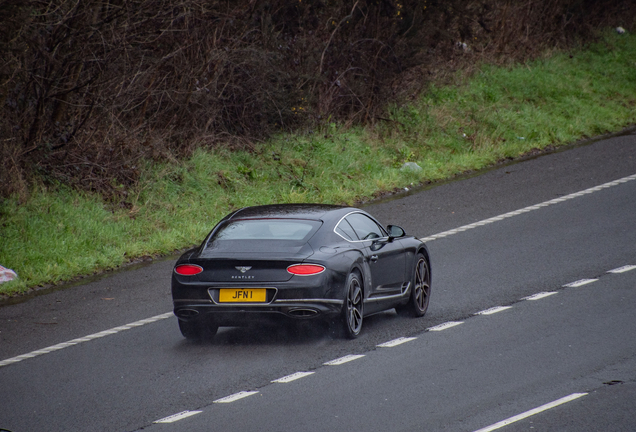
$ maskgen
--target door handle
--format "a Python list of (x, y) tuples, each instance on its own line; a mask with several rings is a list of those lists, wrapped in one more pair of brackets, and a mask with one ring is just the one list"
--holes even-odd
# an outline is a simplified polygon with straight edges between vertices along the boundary
[(370, 259), (372, 262), (376, 262), (378, 260), (378, 256), (376, 255), (372, 255), (370, 258)]

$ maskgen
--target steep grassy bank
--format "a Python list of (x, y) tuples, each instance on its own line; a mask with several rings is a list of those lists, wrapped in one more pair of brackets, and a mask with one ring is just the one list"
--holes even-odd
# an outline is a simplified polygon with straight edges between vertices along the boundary
[[(123, 202), (104, 202), (101, 197), (60, 187), (56, 189), (41, 187), (34, 191), (27, 202), (19, 203), (17, 198), (3, 201), (0, 208), (0, 264), (16, 270), (21, 279), (0, 285), (0, 292), (7, 294), (23, 292), (35, 286), (67, 280), (77, 276), (115, 267), (137, 257), (166, 253), (198, 242), (220, 217), (231, 209), (243, 206), (276, 202), (307, 202), (350, 203), (371, 198), (382, 191), (446, 178), (465, 171), (486, 167), (504, 158), (516, 157), (531, 150), (568, 143), (579, 138), (617, 130), (636, 122), (636, 36), (608, 34), (601, 42), (578, 52), (554, 54), (533, 62), (509, 68), (484, 66), (460, 87), (433, 87), (411, 105), (392, 108), (391, 116), (373, 127), (359, 128), (325, 122), (321, 128), (301, 135), (281, 135), (248, 151), (195, 151), (188, 160), (140, 165), (141, 178), (136, 188), (128, 190), (122, 185)], [(399, 170), (405, 162), (416, 162), (423, 170), (415, 172)]]

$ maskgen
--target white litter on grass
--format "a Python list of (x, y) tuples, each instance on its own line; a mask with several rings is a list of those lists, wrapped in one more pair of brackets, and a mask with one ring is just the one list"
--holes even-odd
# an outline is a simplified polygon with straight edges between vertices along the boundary
[(410, 171), (417, 172), (422, 171), (422, 167), (420, 167), (417, 163), (413, 162), (407, 162), (403, 164), (403, 166), (399, 169), (402, 171)]
[(7, 282), (15, 279), (18, 277), (16, 272), (10, 269), (4, 267), (0, 265), (0, 283)]

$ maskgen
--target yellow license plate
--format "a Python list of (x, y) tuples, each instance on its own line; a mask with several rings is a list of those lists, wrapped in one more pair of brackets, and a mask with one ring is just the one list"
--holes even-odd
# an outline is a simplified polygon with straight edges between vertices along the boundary
[(220, 289), (219, 298), (219, 302), (224, 303), (251, 302), (266, 302), (266, 289), (262, 288), (258, 289)]

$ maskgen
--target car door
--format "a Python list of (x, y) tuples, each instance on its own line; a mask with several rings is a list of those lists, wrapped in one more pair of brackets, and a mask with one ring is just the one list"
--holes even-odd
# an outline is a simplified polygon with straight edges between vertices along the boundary
[(368, 296), (368, 300), (379, 299), (385, 296), (400, 294), (405, 282), (404, 278), (406, 261), (402, 246), (398, 240), (389, 240), (388, 235), (384, 229), (372, 219), (363, 213), (352, 213), (345, 218), (364, 245), (365, 257), (368, 262), (372, 280), (371, 291)]

